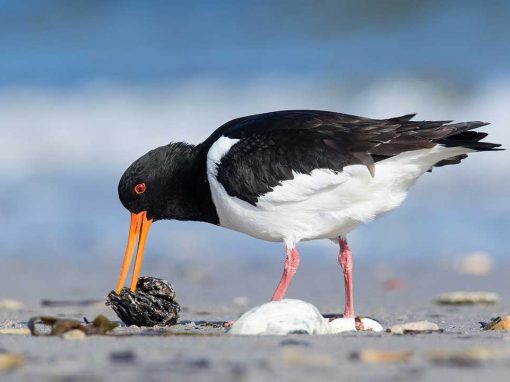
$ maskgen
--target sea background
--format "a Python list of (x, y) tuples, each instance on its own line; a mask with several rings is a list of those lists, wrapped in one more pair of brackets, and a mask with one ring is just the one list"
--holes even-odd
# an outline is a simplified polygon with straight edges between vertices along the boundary
[[(0, 257), (51, 260), (64, 257), (75, 262), (112, 262), (112, 280), (116, 277), (123, 256), (130, 217), (117, 198), (117, 182), (129, 164), (150, 149), (175, 141), (200, 142), (222, 123), (239, 116), (283, 109), (323, 109), (384, 119), (417, 111), (417, 119), (478, 120), (490, 122), (488, 141), (510, 145), (510, 1), (423, 2), (419, 1), (294, 1), (200, 2), (72, 1), (0, 0)], [(473, 154), (460, 165), (438, 168), (418, 181), (401, 208), (353, 232), (349, 237), (357, 260), (370, 262), (449, 261), (468, 252), (485, 251), (502, 263), (510, 258), (510, 151)], [(227, 262), (237, 260), (282, 262), (284, 255), (282, 244), (263, 242), (245, 235), (203, 223), (166, 221), (153, 224), (146, 251), (146, 261), (162, 261), (163, 267), (207, 258)], [(303, 261), (336, 261), (337, 250), (328, 240), (302, 244)]]

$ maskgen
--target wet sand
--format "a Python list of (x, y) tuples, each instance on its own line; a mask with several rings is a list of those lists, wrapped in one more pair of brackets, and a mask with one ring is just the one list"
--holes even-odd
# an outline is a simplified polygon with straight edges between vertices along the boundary
[[(385, 326), (412, 321), (427, 320), (437, 323), (444, 331), (440, 333), (405, 335), (359, 332), (325, 336), (292, 335), (283, 337), (237, 337), (225, 335), (220, 323), (234, 319), (253, 306), (266, 302), (272, 293), (281, 271), (282, 259), (254, 262), (230, 259), (181, 262), (152, 258), (145, 263), (142, 274), (165, 278), (173, 284), (177, 292), (177, 300), (182, 306), (180, 325), (169, 329), (118, 328), (109, 336), (90, 336), (83, 340), (67, 340), (57, 337), (38, 337), (0, 334), (0, 350), (25, 354), (25, 364), (17, 369), (0, 375), (1, 381), (161, 381), (256, 381), (267, 380), (300, 381), (321, 380), (376, 381), (435, 381), (448, 379), (452, 381), (507, 380), (510, 372), (510, 332), (481, 332), (479, 322), (510, 314), (510, 299), (508, 295), (510, 264), (497, 264), (493, 272), (485, 276), (461, 275), (445, 264), (400, 261), (394, 264), (393, 270), (386, 264), (371, 264), (361, 261), (355, 264), (355, 301), (358, 314), (375, 318)], [(101, 302), (116, 283), (119, 259), (106, 259), (90, 262), (86, 259), (39, 261), (4, 259), (0, 271), (0, 299), (15, 299), (25, 304), (21, 310), (0, 309), (0, 327), (25, 327), (30, 316), (46, 315), (89, 320), (101, 313), (116, 321), (115, 313)], [(302, 265), (288, 294), (288, 298), (298, 298), (314, 304), (324, 313), (340, 313), (343, 302), (343, 280), (334, 258), (313, 262), (313, 258), (303, 257)], [(497, 304), (486, 306), (440, 306), (432, 301), (437, 294), (456, 290), (498, 292), (503, 299)], [(354, 359), (351, 355), (365, 349), (412, 351), (410, 362), (367, 364)], [(450, 350), (460, 351), (480, 347), (489, 351), (488, 359), (470, 362), (448, 361), (436, 362), (431, 357), (431, 352)], [(96, 304), (41, 306), (43, 299), (57, 301), (99, 300)], [(398, 279), (397, 290), (387, 290), (384, 283), (389, 279)]]

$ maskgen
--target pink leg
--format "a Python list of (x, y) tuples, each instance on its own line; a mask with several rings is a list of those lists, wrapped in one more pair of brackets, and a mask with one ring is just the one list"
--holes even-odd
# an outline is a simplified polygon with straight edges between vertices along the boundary
[(353, 269), (352, 253), (347, 242), (346, 238), (339, 238), (340, 252), (338, 258), (340, 264), (343, 270), (344, 275), (345, 289), (345, 306), (343, 316), (345, 318), (354, 318), (353, 294), (352, 267)]
[(295, 248), (287, 248), (287, 257), (284, 265), (284, 269), (283, 274), (279, 283), (273, 295), (271, 300), (274, 301), (283, 299), (295, 273), (296, 273), (300, 263), (300, 258), (298, 250)]

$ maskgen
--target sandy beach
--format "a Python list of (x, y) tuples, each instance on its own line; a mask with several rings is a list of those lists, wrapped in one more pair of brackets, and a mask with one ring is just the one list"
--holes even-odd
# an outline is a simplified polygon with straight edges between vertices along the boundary
[[(255, 263), (231, 260), (172, 263), (152, 258), (144, 266), (143, 274), (165, 278), (176, 287), (177, 299), (182, 307), (180, 322), (177, 326), (162, 329), (130, 327), (119, 327), (108, 336), (90, 336), (83, 340), (68, 340), (57, 337), (0, 334), (0, 351), (23, 354), (25, 361), (20, 368), (0, 374), (1, 381), (166, 381), (257, 381), (266, 380), (303, 381), (307, 380), (392, 381), (482, 380), (507, 381), (510, 364), (510, 333), (503, 331), (481, 331), (479, 322), (510, 313), (510, 301), (507, 291), (510, 265), (501, 264), (488, 276), (461, 275), (452, 268), (443, 264), (421, 262), (397, 263), (392, 271), (387, 265), (360, 262), (355, 269), (357, 314), (377, 318), (385, 327), (399, 323), (424, 320), (435, 322), (444, 332), (427, 334), (395, 335), (388, 333), (351, 332), (337, 335), (319, 336), (302, 335), (255, 337), (239, 337), (226, 335), (220, 323), (236, 318), (251, 307), (263, 303), (269, 298), (280, 271), (279, 259)], [(117, 265), (113, 259), (91, 264), (81, 259), (75, 262), (55, 259), (50, 262), (4, 259), (0, 274), (0, 300), (8, 298), (24, 303), (20, 310), (0, 309), (0, 328), (24, 328), (30, 317), (44, 315), (89, 320), (101, 313), (118, 322), (113, 310), (102, 305), (102, 300), (116, 282)], [(312, 263), (311, 258), (305, 258), (288, 296), (314, 303), (324, 314), (339, 313), (343, 303), (342, 279), (334, 259)], [(457, 290), (498, 292), (502, 298), (498, 304), (486, 306), (441, 306), (432, 301), (437, 294)], [(404, 351), (412, 353), (407, 362), (366, 363), (355, 359), (354, 355), (369, 349), (385, 351)], [(467, 361), (453, 358), (437, 359), (438, 352), (460, 352), (476, 348), (481, 349), (489, 356)], [(92, 300), (82, 306), (70, 304), (43, 307), (42, 300), (75, 302)], [(388, 291), (387, 279), (396, 279), (398, 288)]]

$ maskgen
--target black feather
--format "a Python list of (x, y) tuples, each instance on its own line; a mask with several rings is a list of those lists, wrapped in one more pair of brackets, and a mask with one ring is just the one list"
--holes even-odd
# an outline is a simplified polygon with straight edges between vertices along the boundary
[[(429, 148), (439, 144), (449, 147), (461, 146), (479, 151), (495, 150), (501, 145), (492, 143), (480, 142), (487, 134), (479, 132), (469, 131), (488, 124), (480, 121), (451, 124), (451, 121), (411, 121), (415, 114), (380, 120), (324, 111), (295, 110), (274, 112), (235, 119), (220, 127), (200, 146), (205, 154), (217, 139), (223, 136), (239, 140), (221, 160), (218, 169), (217, 179), (224, 187), (228, 194), (255, 205), (260, 195), (267, 193), (284, 180), (293, 179), (293, 172), (308, 174), (316, 168), (326, 168), (340, 172), (345, 166), (357, 164), (365, 165), (372, 176), (374, 176), (374, 163), (407, 151)], [(465, 156), (458, 156), (439, 162), (437, 166), (459, 163)]]

